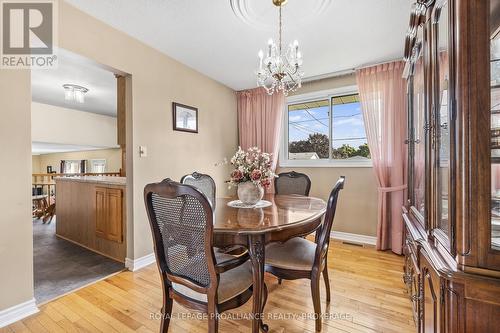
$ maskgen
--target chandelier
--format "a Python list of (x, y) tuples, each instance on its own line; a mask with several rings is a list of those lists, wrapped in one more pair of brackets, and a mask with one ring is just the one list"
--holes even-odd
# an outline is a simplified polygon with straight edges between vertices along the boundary
[(264, 58), (264, 53), (261, 49), (258, 54), (260, 60), (259, 69), (256, 73), (257, 75), (257, 84), (261, 87), (265, 88), (269, 95), (281, 90), (285, 96), (301, 87), (302, 78), (304, 74), (301, 69), (302, 61), (302, 56), (299, 50), (299, 45), (297, 39), (284, 50), (282, 46), (282, 6), (286, 4), (287, 0), (272, 0), (274, 5), (279, 8), (279, 39), (277, 44), (269, 38), (266, 56)]
[(86, 88), (78, 85), (72, 84), (64, 84), (63, 86), (65, 93), (65, 100), (73, 102), (82, 103), (84, 103), (84, 98), (85, 94), (90, 90)]

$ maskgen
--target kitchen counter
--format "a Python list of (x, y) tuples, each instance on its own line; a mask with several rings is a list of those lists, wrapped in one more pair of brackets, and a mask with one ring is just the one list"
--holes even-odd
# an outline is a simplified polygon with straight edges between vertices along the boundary
[(117, 185), (126, 186), (126, 177), (106, 176), (77, 176), (75, 177), (56, 177), (55, 180), (57, 181), (80, 182), (88, 183), (92, 183), (104, 185)]
[(110, 176), (79, 176), (75, 177), (55, 177), (56, 189), (56, 209), (57, 213), (56, 234), (59, 237), (77, 244), (88, 249), (121, 262), (125, 262), (126, 252), (126, 239), (127, 225), (125, 201), (126, 195), (126, 178)]

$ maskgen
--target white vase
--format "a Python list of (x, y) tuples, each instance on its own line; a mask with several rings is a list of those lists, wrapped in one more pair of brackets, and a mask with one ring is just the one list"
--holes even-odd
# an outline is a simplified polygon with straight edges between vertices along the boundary
[(249, 181), (238, 184), (238, 188), (237, 193), (239, 199), (243, 204), (248, 205), (254, 205), (258, 203), (263, 197), (264, 193), (264, 189), (259, 185), (257, 185), (250, 181)]

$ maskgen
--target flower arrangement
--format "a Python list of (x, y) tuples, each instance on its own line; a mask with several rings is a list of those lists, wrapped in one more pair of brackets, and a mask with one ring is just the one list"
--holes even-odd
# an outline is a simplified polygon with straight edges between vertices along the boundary
[(230, 163), (234, 168), (230, 175), (230, 180), (227, 182), (231, 185), (237, 185), (249, 181), (253, 182), (256, 185), (261, 186), (266, 189), (270, 187), (272, 179), (276, 177), (271, 168), (272, 163), (271, 154), (262, 152), (258, 147), (252, 147), (245, 151), (238, 147), (238, 150), (232, 158), (231, 157)]

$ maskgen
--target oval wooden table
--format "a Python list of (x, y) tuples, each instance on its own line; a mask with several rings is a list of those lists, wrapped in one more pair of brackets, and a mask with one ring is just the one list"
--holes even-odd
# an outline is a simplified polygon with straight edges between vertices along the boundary
[(317, 198), (294, 195), (265, 195), (263, 199), (272, 202), (271, 206), (264, 208), (233, 208), (226, 204), (235, 198), (217, 198), (214, 225), (214, 246), (222, 248), (233, 245), (241, 245), (248, 249), (253, 271), (253, 310), (252, 333), (258, 333), (260, 328), (267, 332), (267, 326), (262, 322), (264, 281), (265, 245), (274, 242), (283, 242), (293, 237), (306, 235), (311, 233), (321, 226), (323, 216), (326, 209), (326, 203), (322, 200)]

